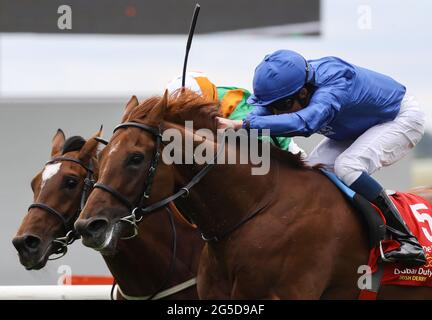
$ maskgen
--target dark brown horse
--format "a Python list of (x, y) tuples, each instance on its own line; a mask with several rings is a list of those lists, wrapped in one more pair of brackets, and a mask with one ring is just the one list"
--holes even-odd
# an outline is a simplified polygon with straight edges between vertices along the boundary
[[(45, 266), (49, 256), (63, 247), (57, 239), (61, 239), (71, 230), (79, 210), (85, 178), (89, 176), (86, 167), (92, 166), (93, 178), (97, 179), (99, 171), (96, 155), (97, 141), (93, 137), (87, 141), (76, 137), (66, 141), (63, 133), (60, 129), (53, 138), (52, 159), (56, 159), (35, 176), (32, 182), (35, 203), (43, 206), (32, 207), (24, 218), (13, 242), (18, 251), (21, 263), (28, 269), (39, 269)], [(196, 230), (177, 218), (173, 219), (177, 232), (178, 242), (172, 275), (169, 270), (172, 256), (172, 244), (173, 236), (168, 225), (168, 213), (162, 209), (158, 213), (145, 220), (139, 227), (139, 235), (132, 239), (119, 241), (117, 248), (104, 248), (100, 250), (105, 261), (124, 294), (134, 297), (145, 297), (183, 283), (195, 277), (200, 254), (203, 244)], [(183, 290), (177, 289), (177, 293), (168, 296), (169, 299), (197, 299), (196, 285), (189, 285)], [(134, 96), (128, 104), (126, 111), (139, 103)], [(88, 229), (90, 233), (97, 233), (99, 227), (96, 222)], [(59, 213), (59, 217), (43, 205), (53, 209)], [(68, 221), (67, 225), (63, 225), (63, 218)], [(71, 162), (65, 159), (77, 160)]]
[[(297, 156), (271, 148), (271, 170), (265, 175), (251, 175), (252, 164), (215, 165), (201, 176), (199, 181), (192, 189), (188, 183), (195, 180), (208, 166), (193, 164), (166, 164), (159, 161), (153, 192), (163, 193), (167, 196), (177, 192), (185, 197), (181, 203), (182, 211), (195, 223), (208, 241), (201, 257), (198, 279), (198, 290), (200, 298), (271, 299), (357, 299), (359, 292), (357, 282), (360, 276), (358, 267), (367, 264), (369, 251), (366, 230), (358, 213), (335, 185), (318, 170), (307, 166)], [(95, 190), (90, 196), (78, 222), (105, 218), (110, 227), (103, 237), (107, 242), (115, 241), (122, 234), (115, 226), (122, 217), (130, 215), (130, 211), (120, 197), (138, 205), (145, 187), (143, 181), (148, 180), (154, 160), (158, 154), (157, 135), (159, 128), (178, 130), (183, 138), (194, 136), (195, 146), (205, 144), (217, 151), (220, 147), (215, 142), (185, 128), (184, 120), (194, 120), (194, 129), (205, 128), (216, 129), (217, 106), (213, 106), (195, 95), (187, 92), (181, 95), (172, 96), (168, 102), (167, 94), (162, 98), (151, 98), (135, 109), (124, 120), (125, 124), (116, 131), (102, 154), (99, 183), (109, 188)], [(432, 298), (432, 288), (385, 286), (380, 292), (379, 298), (386, 299), (392, 298), (405, 299)], [(81, 229), (82, 236), (91, 242), (90, 237)]]

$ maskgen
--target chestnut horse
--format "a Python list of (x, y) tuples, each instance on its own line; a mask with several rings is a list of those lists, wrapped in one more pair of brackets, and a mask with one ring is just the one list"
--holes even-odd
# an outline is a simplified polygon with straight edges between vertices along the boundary
[[(28, 269), (39, 269), (44, 267), (50, 255), (54, 253), (64, 253), (65, 248), (74, 238), (72, 228), (79, 212), (80, 202), (86, 198), (83, 192), (85, 178), (89, 178), (89, 170), (93, 171), (93, 178), (98, 179), (98, 162), (95, 156), (97, 147), (96, 135), (86, 142), (81, 137), (74, 137), (66, 141), (63, 133), (60, 129), (53, 138), (52, 159), (43, 170), (36, 175), (32, 182), (32, 186), (36, 205), (32, 205), (12, 242), (18, 251), (21, 263)], [(173, 219), (179, 241), (176, 252), (172, 275), (169, 269), (172, 257), (172, 246), (173, 236), (166, 222), (170, 221), (165, 210), (161, 209), (159, 213), (148, 219), (139, 226), (140, 233), (134, 239), (118, 241), (118, 248), (102, 248), (100, 252), (121, 290), (117, 297), (124, 298), (148, 297), (160, 290), (169, 299), (197, 299), (197, 291), (193, 280), (197, 272), (199, 257), (203, 243), (195, 229), (177, 218)], [(134, 96), (129, 103), (126, 110), (139, 104)], [(176, 287), (170, 294), (164, 289)], [(46, 208), (52, 208), (56, 213)]]
[[(185, 128), (184, 120), (192, 120), (195, 129), (206, 128), (216, 131), (217, 107), (190, 92), (186, 91), (179, 95), (156, 97), (147, 100), (138, 108), (132, 110), (115, 132), (101, 155), (99, 188), (92, 192), (75, 225), (97, 219), (110, 225), (102, 230), (106, 242), (115, 242), (127, 226), (117, 227), (122, 218), (147, 215), (151, 210), (142, 203), (157, 167), (153, 191), (177, 198), (182, 194), (181, 209), (198, 227), (207, 242), (202, 254), (198, 274), (198, 297), (205, 299), (357, 299), (359, 295), (357, 270), (362, 265), (367, 264), (369, 252), (366, 230), (358, 213), (335, 185), (317, 169), (309, 167), (298, 156), (272, 148), (270, 169), (267, 175), (251, 175), (252, 164), (217, 164), (213, 165), (183, 164), (167, 164), (155, 161), (166, 146), (160, 139), (161, 130), (176, 129), (183, 138), (193, 136), (195, 145), (208, 144), (213, 150), (221, 150), (214, 140)], [(432, 298), (432, 288), (420, 287), (384, 286), (379, 293), (380, 299), (407, 299)], [(91, 236), (81, 227), (79, 231), (90, 244)], [(167, 203), (163, 200), (150, 206), (158, 207)], [(137, 207), (132, 214), (127, 203)], [(179, 147), (184, 153), (185, 145)]]

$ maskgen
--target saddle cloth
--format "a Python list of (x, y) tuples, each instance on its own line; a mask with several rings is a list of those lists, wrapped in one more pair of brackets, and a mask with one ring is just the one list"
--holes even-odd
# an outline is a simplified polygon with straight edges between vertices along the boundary
[[(417, 195), (409, 193), (393, 192), (387, 192), (401, 214), (404, 220), (423, 248), (428, 262), (423, 266), (414, 268), (392, 263), (383, 263), (380, 258), (382, 249), (384, 253), (398, 248), (401, 244), (395, 240), (386, 240), (381, 242), (382, 246), (373, 248), (370, 253), (368, 264), (371, 270), (373, 282), (371, 290), (366, 289), (362, 290), (358, 299), (376, 299), (377, 293), (381, 285), (427, 286), (432, 288), (432, 204), (423, 198)], [(321, 171), (342, 191), (347, 198), (354, 202), (355, 192), (344, 184), (334, 173), (322, 169)], [(385, 219), (378, 208), (374, 206), (375, 209), (385, 222)]]
[[(420, 196), (408, 193), (397, 192), (390, 196), (405, 221), (412, 232), (417, 238), (423, 247), (428, 262), (424, 266), (413, 268), (391, 263), (384, 263), (384, 270), (380, 285), (397, 285), (420, 286), (432, 286), (432, 205)], [(372, 273), (377, 271), (380, 254), (380, 248), (374, 248), (371, 252), (368, 265), (372, 268)], [(382, 248), (385, 253), (399, 247), (400, 244), (394, 240), (386, 240), (382, 242)]]

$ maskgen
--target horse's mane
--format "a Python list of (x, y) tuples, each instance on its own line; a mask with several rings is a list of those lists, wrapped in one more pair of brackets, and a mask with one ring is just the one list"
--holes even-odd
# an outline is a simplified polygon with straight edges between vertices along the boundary
[(302, 157), (300, 152), (296, 154), (283, 150), (273, 145), (271, 145), (271, 157), (278, 159), (285, 163), (289, 163), (293, 168), (300, 169), (309, 169), (311, 168)]
[[(219, 102), (205, 99), (194, 92), (186, 89), (181, 93), (181, 89), (176, 91), (169, 96), (166, 113), (164, 119), (182, 126), (186, 120), (193, 120), (194, 129), (206, 128), (212, 130), (215, 134), (217, 127), (216, 116), (221, 116), (219, 112)], [(147, 99), (124, 115), (124, 122), (130, 121), (141, 122), (145, 119), (151, 109), (161, 101), (162, 97), (156, 96)], [(303, 168), (310, 168), (302, 158), (300, 154), (295, 154), (280, 149), (271, 145), (271, 155), (276, 158), (291, 165), (292, 167), (300, 169)]]
[[(180, 89), (170, 94), (165, 115), (165, 120), (181, 125), (184, 125), (185, 120), (193, 120), (193, 125), (195, 129), (207, 128), (215, 132), (217, 128), (216, 116), (220, 116), (219, 111), (219, 102), (206, 99), (190, 90), (186, 89), (182, 92)], [(147, 99), (129, 112), (129, 114), (125, 114), (123, 118), (127, 121), (133, 121), (142, 122), (146, 117), (151, 109), (161, 101), (161, 97), (156, 96)]]
[(61, 154), (63, 155), (69, 152), (74, 151), (79, 151), (83, 147), (86, 142), (86, 141), (83, 137), (79, 136), (71, 136), (65, 141), (62, 149), (62, 153)]

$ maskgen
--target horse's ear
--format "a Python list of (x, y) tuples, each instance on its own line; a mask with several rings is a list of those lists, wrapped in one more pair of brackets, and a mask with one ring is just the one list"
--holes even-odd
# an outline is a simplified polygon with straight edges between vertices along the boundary
[(96, 155), (97, 149), (99, 143), (96, 138), (100, 137), (102, 133), (103, 126), (101, 126), (101, 128), (89, 139), (86, 142), (81, 149), (79, 153), (78, 157), (82, 162), (86, 163), (90, 161), (90, 159)]
[(134, 94), (126, 105), (123, 115), (122, 120), (122, 122), (125, 122), (133, 109), (140, 104), (136, 96)]
[(59, 128), (54, 136), (52, 140), (52, 144), (51, 157), (53, 157), (61, 152), (62, 149), (64, 145), (65, 140), (65, 135), (63, 131)]
[(153, 109), (149, 112), (148, 119), (151, 123), (155, 125), (159, 125), (163, 120), (168, 103), (168, 90), (165, 90), (164, 94), (162, 98), (156, 106), (152, 108)]

